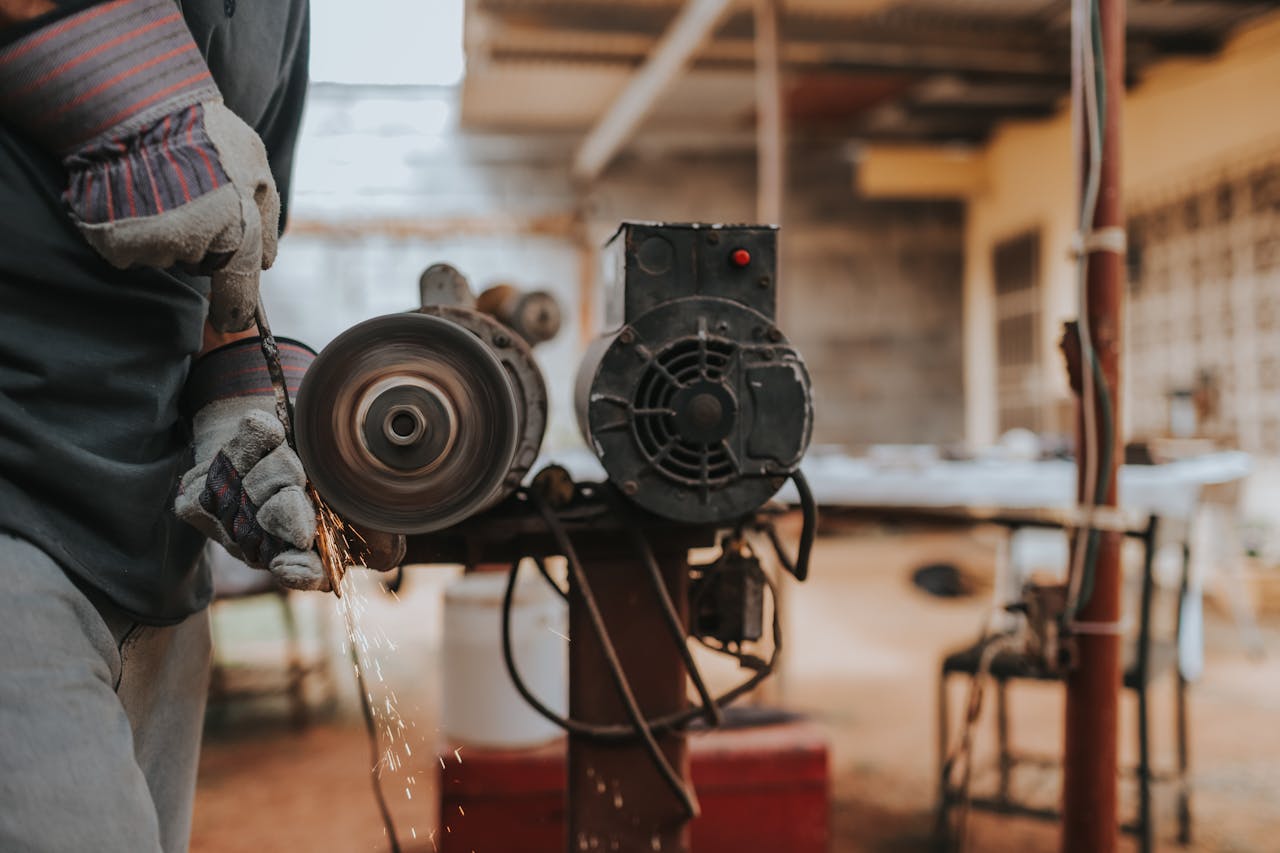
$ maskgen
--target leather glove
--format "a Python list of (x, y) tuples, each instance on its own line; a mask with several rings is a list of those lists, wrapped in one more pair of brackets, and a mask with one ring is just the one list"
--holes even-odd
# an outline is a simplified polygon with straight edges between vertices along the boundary
[[(195, 464), (181, 479), (174, 512), (252, 567), (268, 569), (283, 586), (296, 589), (329, 589), (315, 545), (317, 511), (306, 491), (306, 477), (297, 454), (287, 445), (283, 428), (275, 414), (273, 391), (257, 338), (238, 341), (205, 355), (194, 365), (187, 389), (188, 404), (196, 411), (193, 419)], [(379, 571), (397, 567), (404, 556), (404, 538), (358, 530), (360, 541), (350, 543), (352, 553)], [(292, 392), (315, 354), (300, 344), (279, 340), (282, 365)]]
[(220, 331), (241, 331), (253, 322), (260, 272), (275, 262), (280, 201), (259, 135), (225, 107), (207, 66), (173, 0), (115, 0), (54, 19), (0, 50), (0, 117), (60, 157), (69, 177), (65, 198), (74, 221), (89, 243), (111, 264), (121, 268), (136, 265), (165, 268), (181, 263), (212, 275), (209, 320)]

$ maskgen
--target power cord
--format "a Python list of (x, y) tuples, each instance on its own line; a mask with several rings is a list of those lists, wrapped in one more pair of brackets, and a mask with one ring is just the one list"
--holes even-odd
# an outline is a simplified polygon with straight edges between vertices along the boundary
[(701, 707), (710, 726), (717, 727), (723, 722), (723, 716), (704, 680), (687, 642), (687, 633), (669, 593), (651, 545), (639, 530), (633, 527), (630, 531), (631, 537), (641, 555), (671, 636), (684, 663), (688, 674), (701, 700)]
[[(681, 803), (690, 820), (701, 814), (696, 798), (691, 788), (680, 777), (657, 742), (655, 735), (638, 704), (609, 635), (589, 581), (563, 525), (539, 494), (535, 491), (530, 493), (530, 498), (568, 561), (573, 585), (582, 599), (616, 688), (623, 702), (635, 733), (644, 745), (655, 767)], [(504, 621), (504, 645), (509, 646), (509, 631)], [(514, 584), (509, 582), (504, 604), (508, 603)]]
[[(511, 615), (515, 584), (522, 561), (516, 560), (510, 570), (502, 604), (501, 623), (501, 635), (504, 663), (513, 684), (517, 691), (538, 714), (572, 735), (602, 742), (633, 742), (636, 737), (635, 729), (630, 725), (587, 723), (564, 716), (551, 709), (529, 690), (515, 663), (510, 632)], [(773, 601), (772, 649), (769, 659), (749, 667), (754, 670), (753, 674), (738, 685), (715, 698), (715, 704), (721, 709), (758, 687), (774, 670), (783, 646), (780, 617), (776, 606), (777, 596), (775, 586), (766, 578)], [(684, 728), (696, 718), (706, 714), (703, 708), (696, 706), (647, 720), (649, 727), (656, 736)], [(708, 646), (714, 650), (742, 661), (745, 656), (720, 648)], [(530, 500), (527, 491), (518, 492), (518, 498)], [(555, 526), (562, 528), (561, 522), (552, 515)]]
[[(1078, 324), (1082, 360), (1081, 381), (1081, 401), (1084, 423), (1082, 457), (1089, 464), (1085, 471), (1084, 497), (1090, 509), (1105, 502), (1113, 464), (1114, 438), (1114, 417), (1110, 392), (1094, 347), (1087, 307), (1087, 286), (1093, 224), (1097, 209), (1101, 181), (1102, 149), (1105, 129), (1107, 73), (1103, 61), (1101, 26), (1097, 0), (1075, 0), (1074, 14), (1079, 17), (1072, 56), (1077, 60), (1084, 109), (1075, 138), (1080, 140), (1087, 132), (1089, 141), (1089, 160), (1079, 220), (1080, 251), (1077, 261)], [(1069, 594), (1066, 615), (1068, 622), (1089, 602), (1094, 588), (1100, 533), (1087, 524), (1077, 531), (1069, 582)]]

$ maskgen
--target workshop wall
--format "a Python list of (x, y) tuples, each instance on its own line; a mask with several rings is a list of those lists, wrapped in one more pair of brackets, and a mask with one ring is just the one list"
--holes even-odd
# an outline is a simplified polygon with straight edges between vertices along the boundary
[[(458, 127), (455, 89), (313, 85), (303, 131), (288, 235), (263, 288), (277, 329), (320, 346), (355, 321), (416, 305), (418, 273), (432, 262), (449, 261), (481, 287), (500, 281), (553, 290), (566, 310), (562, 336), (537, 351), (553, 391), (548, 447), (577, 444), (570, 385), (582, 344), (599, 326), (603, 269), (596, 252), (622, 219), (752, 221), (755, 203), (755, 158), (749, 148), (679, 155), (645, 150), (623, 156), (585, 198), (575, 195), (568, 170), (576, 135), (506, 137), (462, 132)], [(815, 442), (855, 445), (883, 442), (950, 442), (961, 438), (964, 421), (961, 364), (962, 205), (945, 202), (867, 202), (852, 193), (851, 164), (837, 148), (804, 148), (792, 156), (789, 203), (784, 222), (780, 323), (810, 364), (818, 400)], [(580, 315), (582, 289), (594, 288), (586, 321)]]
[[(1178, 238), (1184, 256), (1170, 266), (1160, 245), (1147, 260), (1187, 282), (1130, 282), (1130, 287), (1184, 292), (1166, 301), (1178, 319), (1143, 318), (1125, 367), (1130, 375), (1123, 412), (1128, 433), (1158, 431), (1166, 415), (1165, 394), (1194, 384), (1198, 371), (1215, 368), (1245, 391), (1223, 400), (1236, 410), (1222, 412), (1234, 440), (1251, 451), (1276, 452), (1272, 441), (1263, 437), (1280, 422), (1280, 409), (1250, 403), (1268, 384), (1245, 374), (1260, 356), (1251, 348), (1276, 337), (1258, 326), (1256, 301), (1274, 286), (1277, 268), (1266, 259), (1280, 241), (1267, 190), (1252, 191), (1258, 175), (1269, 174), (1280, 146), (1280, 112), (1271, 105), (1280, 75), (1280, 14), (1245, 29), (1217, 57), (1165, 62), (1128, 92), (1124, 108), (1124, 186), (1129, 212), (1148, 218), (1155, 209), (1215, 193), (1223, 185), (1244, 187), (1239, 208), (1222, 227), (1181, 229)], [(1056, 347), (1061, 322), (1076, 315), (1074, 272), (1070, 254), (1078, 204), (1069, 115), (1066, 109), (1049, 121), (1011, 123), (998, 131), (985, 151), (985, 187), (969, 200), (965, 243), (965, 366), (967, 437), (976, 444), (990, 442), (997, 434), (996, 321), (993, 250), (1001, 241), (1028, 231), (1040, 233), (1040, 353), (1046, 406), (1060, 406), (1069, 396)], [(1170, 346), (1175, 325), (1189, 326), (1198, 314), (1211, 315), (1209, 338), (1222, 339), (1223, 347), (1205, 347), (1205, 359), (1192, 358), (1195, 349)], [(1191, 253), (1213, 253), (1215, 269), (1222, 265), (1217, 244), (1236, 246), (1230, 272), (1205, 275), (1194, 286), (1190, 281)], [(1132, 310), (1155, 310), (1143, 294), (1133, 302)]]

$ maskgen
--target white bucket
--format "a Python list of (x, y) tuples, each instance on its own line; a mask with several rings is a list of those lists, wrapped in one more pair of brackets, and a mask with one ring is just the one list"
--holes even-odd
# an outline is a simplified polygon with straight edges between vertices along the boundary
[[(530, 708), (511, 683), (503, 661), (501, 639), (501, 607), (507, 576), (503, 571), (465, 574), (447, 587), (444, 594), (442, 731), (455, 742), (476, 746), (502, 748), (532, 746), (551, 741), (562, 731)], [(524, 567), (514, 594), (511, 616), (511, 634), (514, 659), (525, 683), (536, 697), (556, 712), (564, 715), (567, 704), (567, 606), (532, 567)]]

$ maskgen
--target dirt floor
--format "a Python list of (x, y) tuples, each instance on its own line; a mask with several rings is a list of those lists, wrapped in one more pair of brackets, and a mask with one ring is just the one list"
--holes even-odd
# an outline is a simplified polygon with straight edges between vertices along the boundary
[[(936, 674), (941, 653), (974, 638), (990, 602), (985, 594), (953, 601), (928, 597), (909, 583), (913, 568), (936, 559), (957, 562), (980, 576), (990, 571), (995, 543), (990, 534), (871, 534), (821, 539), (810, 583), (790, 586), (786, 596), (789, 648), (786, 675), (777, 687), (786, 705), (809, 714), (830, 736), (832, 776), (832, 852), (928, 850), (935, 787)], [(227, 705), (212, 712), (201, 766), (192, 849), (194, 853), (257, 851), (370, 851), (387, 849), (368, 786), (369, 751), (354, 703), (353, 676), (339, 656), (333, 671), (337, 700), (315, 695), (316, 720), (302, 732), (290, 727), (286, 705), (277, 700)], [(1208, 611), (1206, 673), (1190, 690), (1196, 850), (1263, 853), (1280, 849), (1280, 630), (1264, 625), (1269, 655), (1260, 661), (1249, 657), (1231, 621)], [(424, 746), (388, 786), (406, 850), (431, 850), (437, 810), (432, 785), (438, 690), (440, 592), (450, 570), (414, 570), (400, 602), (378, 594), (367, 613), (399, 647), (382, 659), (386, 684), (393, 685), (411, 736)], [(1062, 693), (1058, 685), (1018, 686), (1011, 699), (1013, 740), (1024, 752), (1060, 753)], [(217, 617), (221, 648), (234, 661), (260, 663), (280, 656), (272, 603), (226, 607)], [(975, 814), (970, 822), (970, 849), (981, 852), (1057, 850), (1057, 830), (1052, 824)], [(304, 634), (323, 637), (322, 625), (332, 629), (322, 646), (336, 656), (340, 630), (328, 598), (301, 601)], [(1171, 686), (1168, 678), (1154, 689), (1157, 757), (1166, 767), (1173, 756)], [(1014, 781), (1018, 790), (1052, 805), (1057, 796), (1056, 775), (1029, 771)], [(1156, 800), (1159, 849), (1176, 849), (1173, 798), (1165, 794)], [(1123, 708), (1122, 759), (1134, 758), (1135, 710), (1129, 696)], [(984, 718), (977, 737), (978, 760), (989, 766), (992, 724)], [(1135, 807), (1131, 781), (1122, 779), (1122, 809)], [(404, 794), (398, 788), (412, 774), (417, 780)], [(989, 784), (988, 773), (976, 777), (975, 789)], [(963, 695), (956, 684), (952, 708), (958, 708)]]

